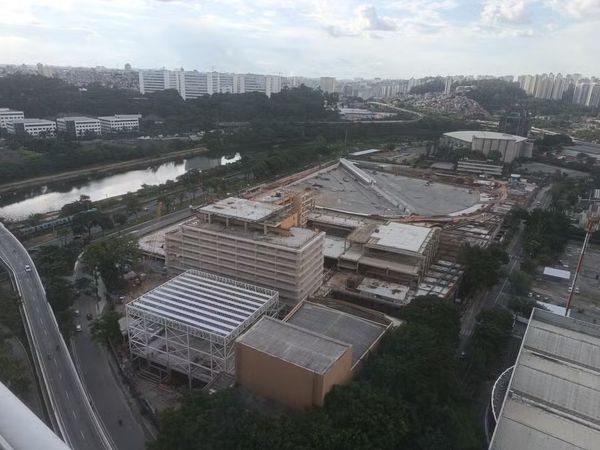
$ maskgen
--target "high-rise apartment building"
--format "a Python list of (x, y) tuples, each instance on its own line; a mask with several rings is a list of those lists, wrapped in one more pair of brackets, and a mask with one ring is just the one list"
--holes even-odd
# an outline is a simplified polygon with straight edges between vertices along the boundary
[(280, 92), (284, 83), (280, 76), (255, 74), (238, 74), (213, 72), (186, 71), (182, 69), (173, 71), (167, 70), (140, 70), (139, 75), (140, 93), (150, 93), (168, 89), (176, 89), (183, 99), (192, 99), (217, 93), (234, 93), (261, 92), (270, 97), (274, 93)]
[(332, 93), (335, 92), (336, 84), (336, 79), (333, 77), (321, 77), (319, 81), (319, 85), (320, 89), (324, 92)]
[(549, 73), (551, 74), (525, 75), (518, 76), (518, 81), (519, 85), (527, 94), (538, 98), (556, 100), (561, 100), (565, 91), (573, 80), (568, 77), (563, 77), (560, 73), (556, 75)]
[(600, 106), (600, 83), (591, 82), (587, 81), (581, 81), (583, 82), (578, 82), (575, 86), (573, 97), (573, 103), (585, 106), (592, 107), (596, 107)]

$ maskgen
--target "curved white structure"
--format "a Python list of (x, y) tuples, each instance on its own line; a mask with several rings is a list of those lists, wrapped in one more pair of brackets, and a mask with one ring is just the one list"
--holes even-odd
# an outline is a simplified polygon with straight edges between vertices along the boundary
[(0, 448), (8, 450), (13, 449), (34, 449), (57, 450), (67, 450), (70, 448), (57, 436), (26, 406), (4, 385), (0, 382)]

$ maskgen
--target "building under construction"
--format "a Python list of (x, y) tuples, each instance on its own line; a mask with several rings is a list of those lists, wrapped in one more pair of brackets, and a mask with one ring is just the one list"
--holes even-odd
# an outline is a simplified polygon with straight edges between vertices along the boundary
[(278, 309), (278, 292), (206, 273), (190, 270), (170, 280), (126, 305), (126, 312), (130, 352), (132, 356), (137, 357), (144, 368), (165, 374), (175, 371), (188, 376), (190, 382), (194, 379), (209, 382), (220, 372), (235, 373), (234, 340), (263, 315), (274, 315)]
[(277, 290), (282, 301), (293, 304), (306, 298), (320, 287), (322, 282), (324, 233), (305, 228), (308, 212), (312, 206), (310, 191), (302, 190), (281, 194), (270, 201), (254, 201), (238, 198), (228, 198), (196, 210), (196, 218), (181, 225), (175, 230), (166, 234), (165, 260), (169, 273), (179, 273), (188, 269), (196, 269), (224, 275), (231, 278)]

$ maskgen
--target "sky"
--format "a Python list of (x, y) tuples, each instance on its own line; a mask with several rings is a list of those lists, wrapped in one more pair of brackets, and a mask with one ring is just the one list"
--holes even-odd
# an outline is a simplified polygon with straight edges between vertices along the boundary
[(498, 75), (553, 72), (600, 75), (600, 0), (375, 0), (368, 2), (348, 0), (0, 0), (0, 64), (36, 64), (121, 67), (126, 63), (138, 68), (179, 68), (230, 72), (314, 76), (334, 76), (338, 78), (406, 78), (438, 75), (479, 74)]

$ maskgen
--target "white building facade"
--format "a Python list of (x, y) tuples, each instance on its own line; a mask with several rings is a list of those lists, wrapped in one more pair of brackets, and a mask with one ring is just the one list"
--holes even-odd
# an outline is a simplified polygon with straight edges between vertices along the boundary
[(101, 124), (99, 119), (86, 117), (65, 117), (56, 119), (57, 131), (59, 132), (68, 134), (75, 137), (83, 137), (89, 135), (101, 135)]
[(8, 124), (16, 120), (20, 120), (24, 119), (24, 113), (21, 111), (12, 110), (8, 108), (0, 108), (0, 129), (4, 128), (5, 129), (7, 128)]
[(104, 116), (98, 117), (100, 124), (102, 134), (107, 134), (115, 132), (128, 131), (139, 131), (139, 120), (142, 115), (136, 114), (128, 114), (120, 115), (118, 114), (113, 116)]
[(53, 121), (41, 119), (21, 119), (12, 121), (7, 124), (7, 130), (10, 134), (21, 135), (26, 134), (35, 137), (41, 137), (54, 136), (56, 133), (56, 123)]
[(519, 136), (496, 132), (482, 131), (458, 131), (452, 132), (444, 133), (440, 142), (441, 146), (452, 149), (457, 148), (466, 148), (483, 153), (484, 155), (488, 156), (493, 152), (499, 152), (501, 156), (501, 161), (505, 163), (509, 163), (520, 157), (531, 158), (532, 155), (533, 143), (526, 138)]
[(274, 75), (223, 73), (214, 71), (210, 72), (188, 71), (182, 69), (173, 71), (167, 70), (140, 70), (139, 75), (139, 85), (141, 94), (156, 92), (167, 89), (176, 89), (183, 99), (192, 99), (207, 95), (222, 93), (234, 93), (261, 92), (270, 97), (274, 93), (280, 92), (284, 83), (282, 77)]

